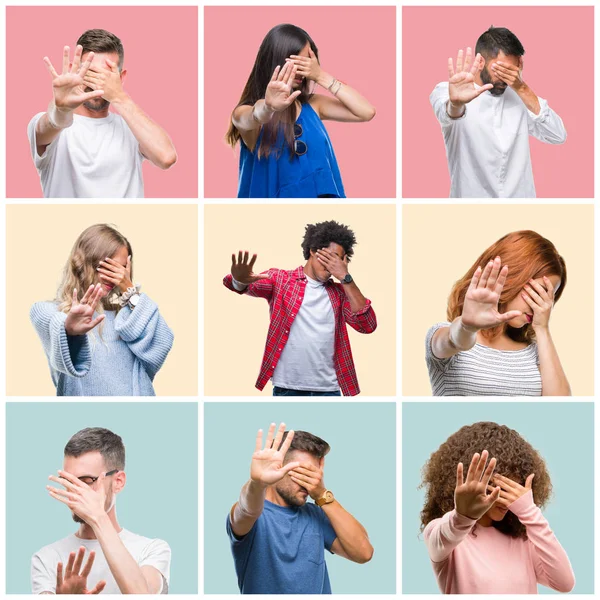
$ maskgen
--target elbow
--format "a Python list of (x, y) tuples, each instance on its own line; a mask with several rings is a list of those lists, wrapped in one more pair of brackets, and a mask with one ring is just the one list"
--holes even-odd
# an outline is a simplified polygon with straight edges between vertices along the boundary
[(560, 582), (554, 589), (561, 593), (568, 593), (573, 591), (576, 581), (573, 572), (571, 572), (569, 577), (566, 577), (564, 581)]
[(366, 110), (363, 119), (364, 123), (365, 122), (371, 121), (375, 116), (376, 115), (376, 111), (375, 107), (372, 106), (371, 105), (367, 111)]
[(177, 161), (177, 153), (173, 147), (169, 152), (163, 154), (155, 164), (162, 170), (167, 170), (171, 168)]
[(369, 562), (372, 558), (374, 553), (374, 549), (370, 542), (366, 541), (366, 542), (360, 550), (360, 551), (356, 557), (354, 562), (361, 564), (365, 564)]

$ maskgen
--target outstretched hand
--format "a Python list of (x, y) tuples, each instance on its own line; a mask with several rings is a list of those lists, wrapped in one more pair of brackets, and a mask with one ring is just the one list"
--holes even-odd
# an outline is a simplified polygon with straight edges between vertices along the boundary
[(271, 110), (277, 112), (283, 111), (291, 105), (301, 93), (301, 89), (292, 93), (292, 85), (296, 75), (297, 69), (296, 65), (291, 61), (287, 61), (282, 68), (278, 65), (274, 71), (265, 93), (265, 104)]
[(472, 50), (468, 46), (463, 63), (463, 49), (459, 50), (456, 62), (456, 70), (452, 58), (448, 58), (449, 88), (449, 97), (452, 104), (457, 107), (464, 105), (470, 102), (486, 91), (493, 88), (493, 84), (486, 84), (477, 88), (475, 86), (475, 79), (477, 75), (483, 68), (485, 64), (485, 60), (479, 53), (472, 60)]
[(78, 298), (77, 288), (73, 290), (72, 305), (65, 321), (65, 329), (68, 335), (76, 336), (86, 334), (99, 324), (105, 317), (105, 315), (99, 315), (94, 319), (94, 315), (97, 305), (105, 294), (102, 284), (90, 285), (80, 302)]
[(508, 321), (522, 314), (520, 310), (513, 310), (502, 314), (497, 310), (503, 288), (506, 282), (508, 271), (508, 266), (501, 267), (501, 257), (497, 257), (489, 262), (483, 271), (479, 265), (474, 273), (465, 297), (461, 319), (464, 325), (478, 330), (492, 328)]
[(489, 510), (499, 497), (501, 489), (497, 486), (488, 495), (488, 485), (497, 460), (493, 457), (485, 468), (489, 453), (485, 449), (481, 454), (475, 453), (468, 469), (466, 480), (463, 480), (463, 462), (459, 463), (457, 467), (457, 478), (455, 492), (455, 509), (461, 515), (473, 519), (479, 519)]
[(85, 554), (85, 547), (81, 546), (76, 556), (75, 552), (71, 552), (63, 575), (63, 565), (61, 561), (57, 565), (57, 575), (56, 594), (100, 594), (107, 584), (102, 580), (97, 583), (95, 587), (90, 590), (87, 587), (87, 579), (91, 571), (95, 557), (95, 552), (91, 551), (84, 568), (81, 570), (82, 565)]
[(84, 92), (85, 86), (84, 79), (94, 57), (94, 52), (90, 52), (83, 63), (81, 62), (83, 47), (78, 45), (75, 52), (73, 62), (70, 67), (70, 46), (65, 46), (63, 52), (63, 64), (62, 73), (58, 74), (48, 57), (44, 57), (44, 62), (52, 78), (52, 82), (55, 106), (60, 112), (71, 112), (90, 99), (101, 97), (104, 93), (103, 89), (99, 88), (89, 92)]
[(256, 274), (252, 271), (257, 258), (257, 254), (253, 254), (249, 263), (248, 261), (249, 255), (248, 251), (243, 252), (240, 250), (238, 254), (237, 263), (236, 260), (235, 254), (232, 254), (231, 276), (238, 282), (244, 284), (250, 284), (261, 279), (269, 279), (269, 274)]
[[(263, 437), (263, 433), (262, 429), (258, 431), (256, 440), (255, 451), (252, 456), (251, 469), (251, 477), (252, 481), (264, 486), (273, 484), (279, 481), (290, 471), (299, 467), (301, 463), (297, 461), (287, 463), (284, 467), (283, 462), (294, 436), (294, 430), (289, 431), (282, 446), (281, 443), (285, 429), (285, 423), (281, 423), (274, 438), (273, 438), (276, 426), (274, 422), (270, 424), (264, 448), (262, 447)], [(281, 449), (277, 448), (281, 445)]]

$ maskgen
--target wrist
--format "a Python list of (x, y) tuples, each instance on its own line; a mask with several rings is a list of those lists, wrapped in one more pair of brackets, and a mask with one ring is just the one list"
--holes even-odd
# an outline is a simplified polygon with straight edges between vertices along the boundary
[(252, 115), (254, 119), (258, 122), (262, 124), (269, 122), (277, 110), (271, 106), (266, 99), (259, 100), (254, 106), (252, 111)]
[(110, 99), (107, 98), (112, 106), (114, 106), (115, 110), (119, 111), (127, 105), (131, 103), (132, 101), (129, 95), (124, 92), (120, 92), (115, 96)]
[(309, 494), (311, 498), (315, 501), (323, 496), (327, 490), (325, 487), (321, 487), (317, 489), (316, 489), (311, 493)]
[(57, 106), (54, 99), (48, 104), (47, 114), (46, 112), (49, 125), (55, 129), (62, 129), (70, 127), (73, 122), (73, 109)]
[(333, 76), (321, 70), (318, 75), (314, 79), (317, 84), (326, 89), (332, 84), (334, 80)]
[(265, 490), (268, 486), (269, 485), (259, 480), (251, 477), (248, 484), (250, 492), (251, 491), (253, 490), (261, 492)]
[(448, 339), (449, 342), (452, 347), (459, 351), (468, 351), (477, 343), (477, 333), (478, 329), (472, 326), (465, 325), (462, 321), (462, 317), (457, 317), (451, 324), (449, 328)]
[(108, 527), (113, 526), (107, 513), (103, 511), (101, 514), (91, 516), (87, 519), (84, 519), (86, 522), (92, 529), (98, 538), (98, 533), (102, 532)]

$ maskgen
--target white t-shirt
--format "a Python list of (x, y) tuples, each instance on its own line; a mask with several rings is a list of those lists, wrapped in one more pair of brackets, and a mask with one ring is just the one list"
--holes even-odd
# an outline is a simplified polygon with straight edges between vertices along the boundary
[[(89, 552), (93, 550), (96, 554), (93, 566), (88, 579), (88, 589), (92, 589), (101, 579), (107, 582), (102, 594), (121, 594), (120, 590), (111, 572), (98, 540), (89, 540), (78, 538), (73, 534), (45, 547), (32, 556), (31, 571), (32, 594), (38, 594), (45, 592), (56, 593), (57, 567), (58, 562), (63, 562), (63, 574), (71, 552), (77, 552), (80, 547), (85, 547), (86, 551), (83, 566), (89, 557)], [(165, 541), (143, 537), (122, 529), (119, 535), (126, 548), (136, 561), (139, 566), (153, 566), (163, 575), (163, 587), (161, 593), (168, 593), (170, 574), (171, 551), (169, 545)]]
[(295, 390), (310, 391), (338, 391), (339, 387), (334, 364), (335, 342), (335, 318), (330, 298), (324, 284), (307, 276), (307, 281), (303, 301), (290, 329), (289, 337), (284, 347), (274, 372), (272, 380), (274, 386)]
[(142, 171), (143, 156), (140, 151), (138, 142), (122, 117), (113, 113), (104, 118), (90, 118), (75, 114), (73, 124), (62, 131), (52, 143), (47, 146), (43, 155), (38, 156), (36, 140), (36, 123), (46, 113), (37, 113), (28, 125), (28, 134), (32, 156), (40, 177), (44, 198), (144, 198)]
[(436, 86), (430, 96), (430, 101), (442, 129), (451, 181), (450, 197), (463, 198), (532, 198), (536, 197), (530, 153), (529, 135), (547, 144), (560, 144), (565, 142), (567, 135), (562, 120), (549, 106), (547, 100), (538, 97), (541, 111), (537, 115), (529, 111), (515, 91), (508, 87), (502, 95), (494, 96), (487, 91), (467, 104), (464, 115), (458, 119), (452, 119), (448, 116), (446, 106), (449, 96), (449, 82), (442, 82)]

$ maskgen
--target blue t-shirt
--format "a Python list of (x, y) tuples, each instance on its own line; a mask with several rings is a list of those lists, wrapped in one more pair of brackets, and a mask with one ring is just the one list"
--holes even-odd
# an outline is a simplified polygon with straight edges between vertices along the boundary
[(312, 503), (308, 503), (301, 507), (283, 507), (265, 500), (263, 512), (247, 535), (239, 539), (233, 532), (228, 514), (226, 528), (230, 541), (239, 587), (242, 594), (331, 594), (331, 589), (324, 554), (324, 548), (331, 552), (331, 546), (337, 537), (327, 517), (321, 508)]

